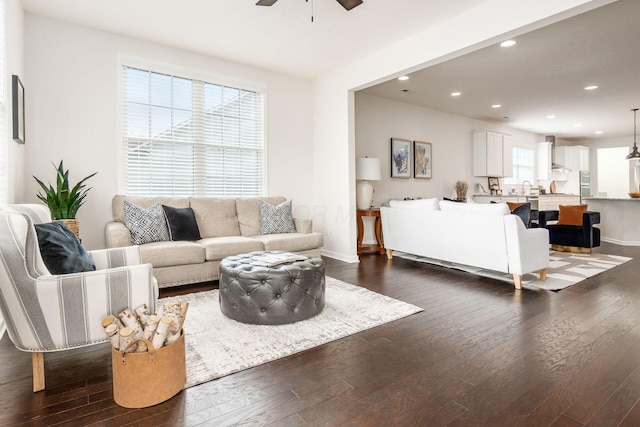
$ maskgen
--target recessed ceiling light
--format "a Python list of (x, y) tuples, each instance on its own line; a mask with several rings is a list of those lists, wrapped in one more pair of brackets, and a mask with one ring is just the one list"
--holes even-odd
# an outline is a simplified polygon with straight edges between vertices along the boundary
[(554, 119), (557, 117), (554, 115), (547, 115), (546, 118), (549, 119)]
[(461, 95), (461, 92), (453, 92), (450, 94), (452, 97), (456, 97)]
[(502, 47), (510, 47), (515, 45), (516, 43), (516, 41), (512, 40), (508, 40), (503, 42), (499, 45)]
[(599, 131), (596, 131), (593, 133), (597, 134), (601, 134), (605, 133), (601, 130), (597, 130)]
[(573, 125), (575, 126), (574, 127), (578, 128), (583, 126), (581, 125), (583, 124), (577, 123)]
[(398, 79), (398, 80), (403, 81), (405, 81), (409, 79), (409, 77), (407, 76), (400, 76)]
[(497, 108), (500, 108), (501, 106), (501, 104), (494, 104), (490, 107), (495, 109)]
[(591, 86), (587, 86), (583, 89), (588, 90), (594, 90), (598, 88), (598, 86), (596, 85), (589, 85)]

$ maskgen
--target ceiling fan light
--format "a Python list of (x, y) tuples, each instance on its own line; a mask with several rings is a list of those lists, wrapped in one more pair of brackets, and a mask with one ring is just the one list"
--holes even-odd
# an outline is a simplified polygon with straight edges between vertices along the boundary
[(348, 11), (363, 3), (363, 0), (336, 0)]

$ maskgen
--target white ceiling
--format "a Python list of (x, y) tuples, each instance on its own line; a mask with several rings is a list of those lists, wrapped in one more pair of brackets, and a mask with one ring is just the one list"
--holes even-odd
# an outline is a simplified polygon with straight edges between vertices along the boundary
[[(562, 139), (609, 138), (633, 135), (633, 114), (630, 110), (640, 106), (640, 0), (620, 0), (616, 2), (515, 38), (518, 44), (509, 48), (491, 46), (411, 74), (408, 81), (393, 80), (364, 90), (369, 93), (446, 112), (545, 135), (552, 134)], [(598, 89), (591, 91), (583, 90), (587, 85), (597, 85)], [(462, 95), (454, 98), (449, 95), (454, 91), (461, 91)], [(502, 108), (492, 109), (491, 104), (501, 104)], [(547, 115), (555, 115), (555, 119), (546, 119)], [(600, 136), (593, 133), (599, 130), (604, 131)]]
[[(553, 134), (562, 139), (599, 137), (593, 131), (604, 130), (603, 138), (632, 134), (633, 117), (630, 109), (640, 105), (640, 0), (620, 0), (615, 3), (518, 37), (518, 44), (509, 49), (492, 46), (412, 74), (408, 82), (392, 81), (364, 90), (370, 93), (439, 110), (542, 134)], [(309, 79), (314, 79), (487, 1), (485, 0), (365, 0), (362, 4), (348, 12), (334, 0), (280, 0), (271, 7), (255, 6), (256, 0), (93, 0), (22, 0), (24, 11), (235, 62)], [(599, 89), (588, 93), (582, 89), (589, 84), (597, 84)], [(448, 93), (459, 89), (464, 95), (453, 100)], [(504, 106), (496, 111), (489, 107), (498, 102)], [(547, 114), (556, 114), (556, 119), (544, 119)]]
[[(347, 12), (336, 0), (280, 0), (271, 7), (255, 6), (256, 0), (21, 0), (25, 11), (111, 32), (257, 67), (311, 79), (316, 78), (454, 16), (487, 0), (369, 0)], [(314, 18), (313, 24), (311, 20), (312, 7)]]

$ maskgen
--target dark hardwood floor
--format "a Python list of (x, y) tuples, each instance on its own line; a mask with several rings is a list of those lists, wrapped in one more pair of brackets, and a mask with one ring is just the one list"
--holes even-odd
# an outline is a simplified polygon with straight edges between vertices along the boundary
[[(640, 249), (604, 244), (595, 251), (635, 257), (629, 262), (557, 293), (531, 289), (517, 290), (505, 283), (397, 258), (391, 261), (380, 255), (363, 255), (361, 264), (348, 264), (326, 259), (328, 275), (425, 308), (421, 313), (283, 359), (184, 390), (165, 403), (146, 409), (119, 408), (112, 399), (109, 345), (45, 355), (47, 390), (34, 394), (31, 390), (31, 356), (15, 349), (6, 335), (0, 342), (0, 426), (26, 425), (175, 426), (267, 425), (490, 426), (639, 426), (640, 418)], [(187, 291), (200, 290), (206, 287), (191, 287)]]

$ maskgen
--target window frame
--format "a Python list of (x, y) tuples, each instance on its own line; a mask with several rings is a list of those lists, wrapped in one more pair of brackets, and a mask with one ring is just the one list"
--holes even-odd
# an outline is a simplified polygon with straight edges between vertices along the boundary
[[(212, 84), (248, 91), (259, 92), (262, 97), (262, 116), (263, 120), (262, 133), (263, 148), (262, 153), (262, 187), (260, 196), (267, 196), (269, 187), (267, 121), (267, 107), (268, 103), (267, 90), (267, 85), (259, 82), (244, 80), (201, 70), (183, 67), (171, 64), (123, 54), (119, 54), (117, 62), (117, 129), (116, 141), (117, 153), (117, 171), (116, 186), (119, 194), (127, 194), (125, 147), (124, 138), (125, 123), (124, 98), (124, 73), (125, 67), (135, 68), (155, 73), (165, 74), (191, 80), (197, 80)], [(212, 197), (226, 197), (217, 195)], [(207, 197), (201, 194), (197, 196)]]

